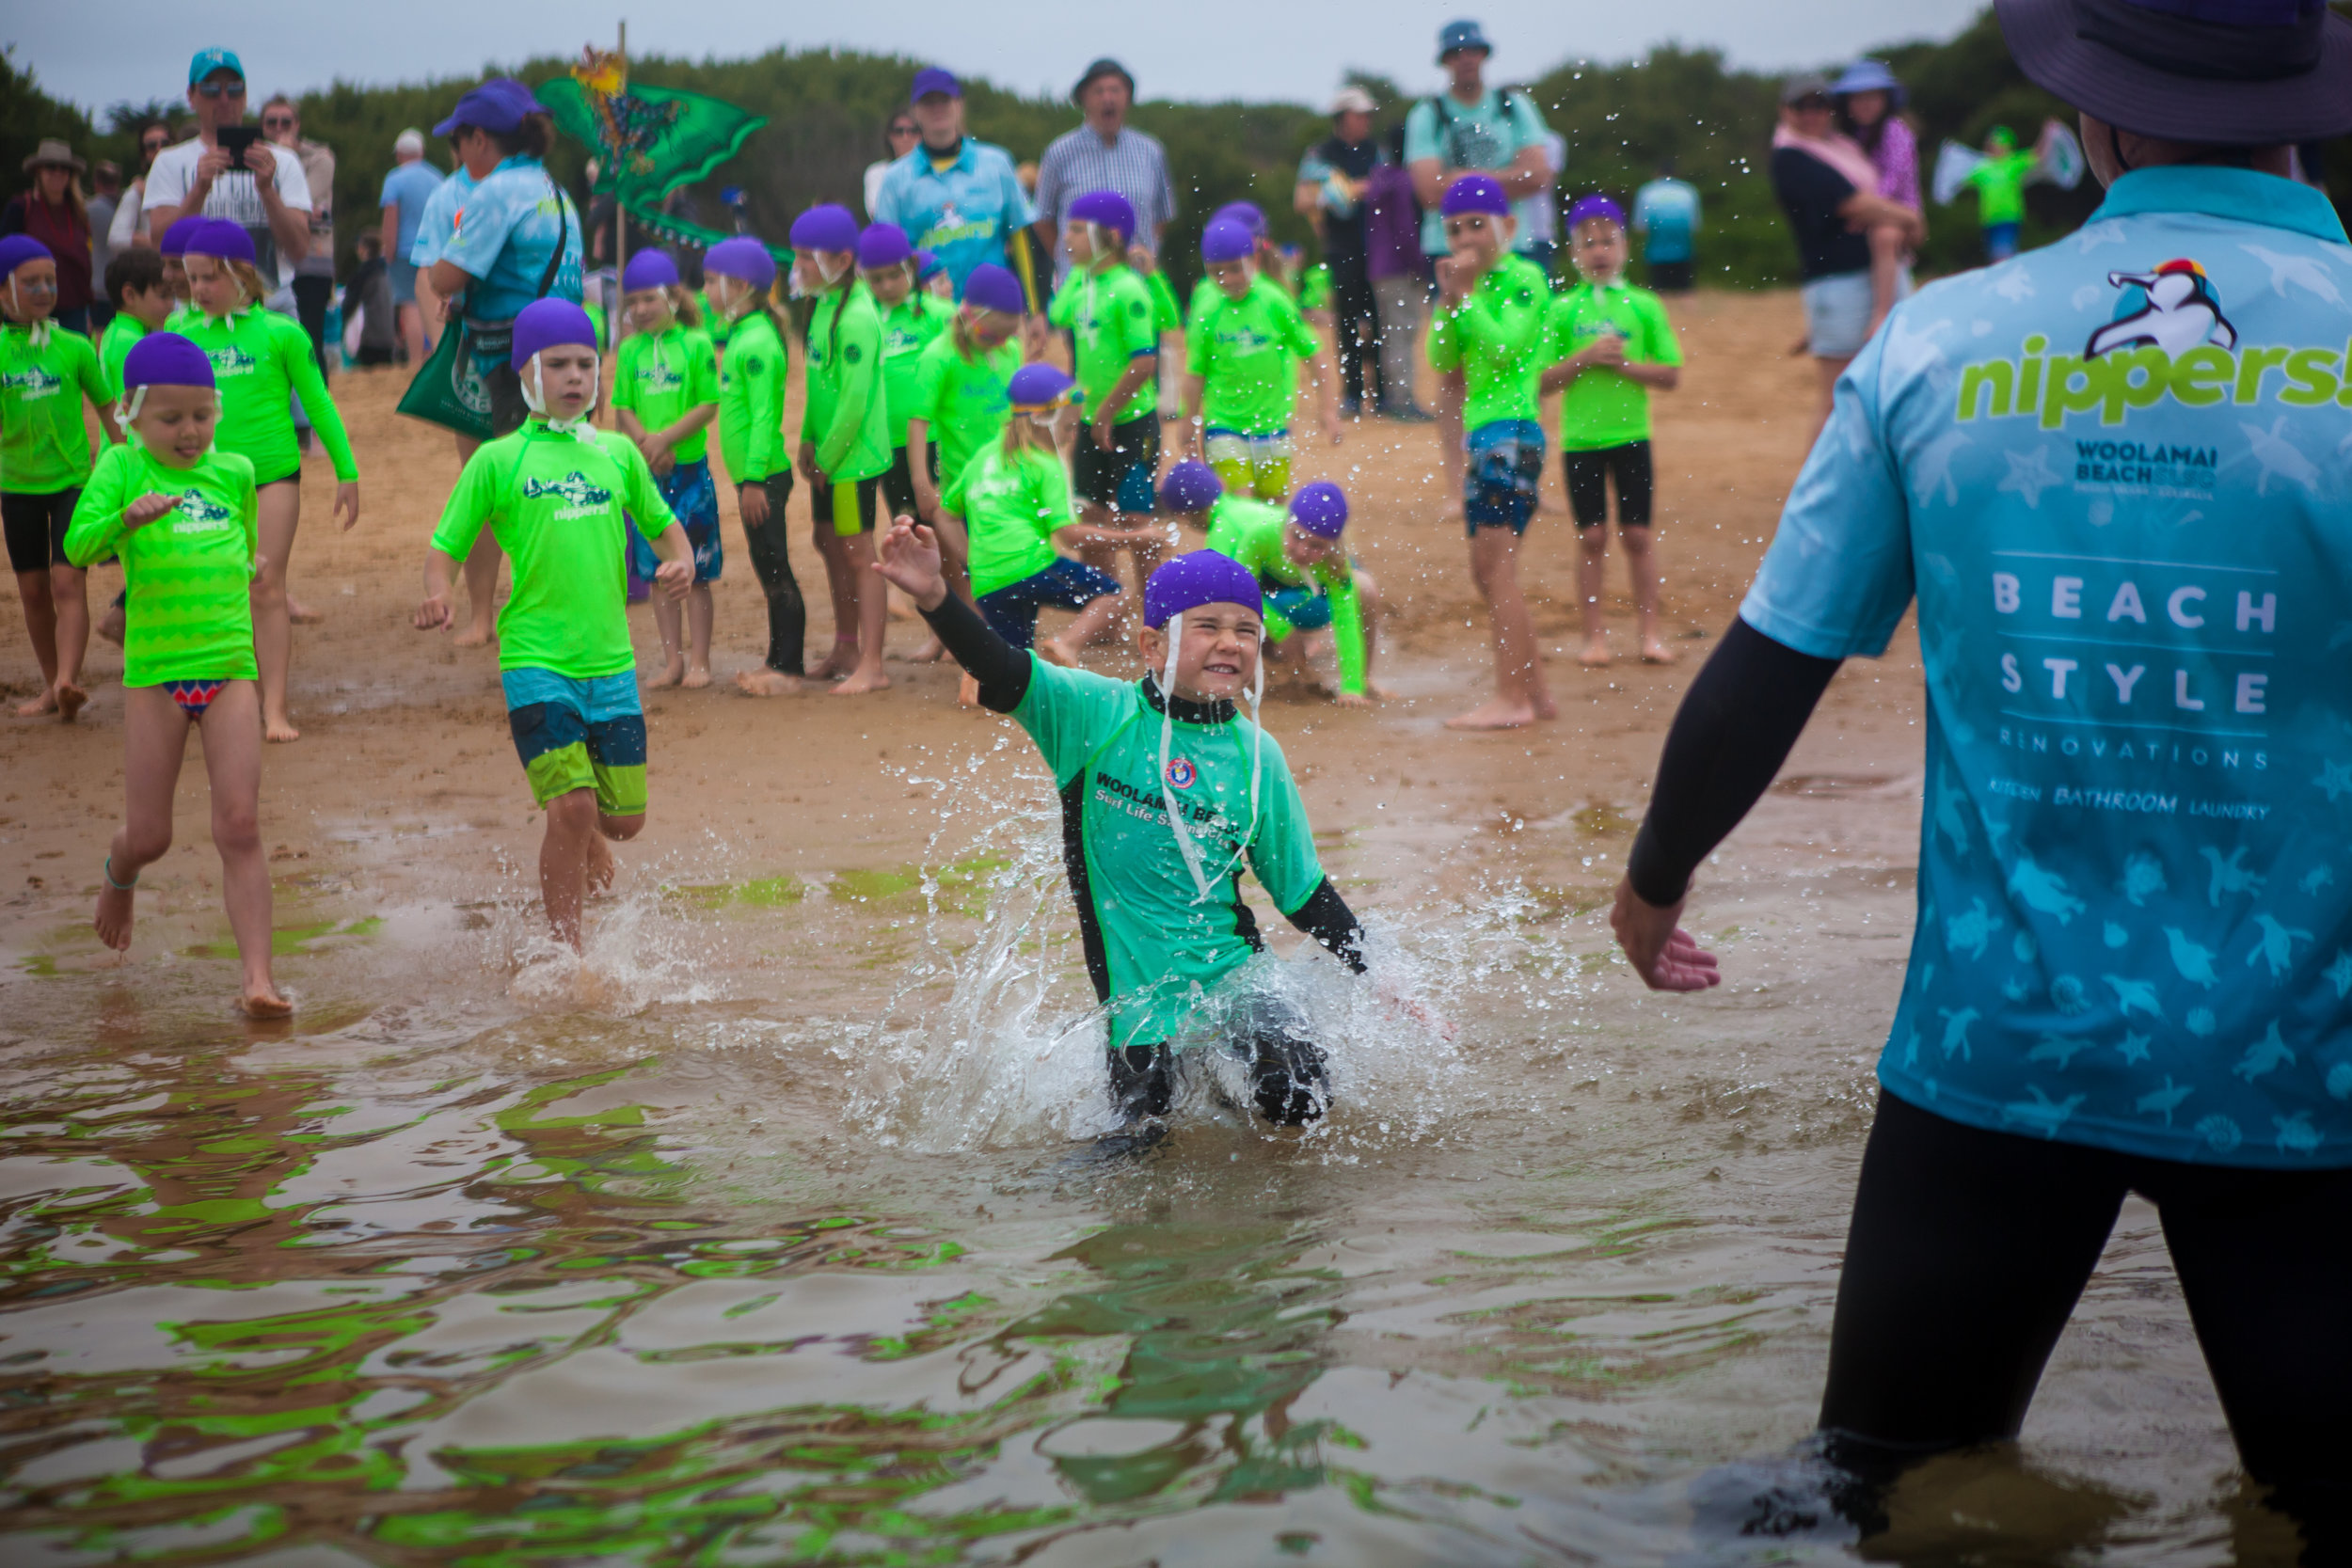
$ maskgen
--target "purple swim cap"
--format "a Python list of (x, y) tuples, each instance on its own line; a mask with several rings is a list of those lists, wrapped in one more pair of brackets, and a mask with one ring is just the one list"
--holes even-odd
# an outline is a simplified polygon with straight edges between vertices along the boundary
[(1051, 409), (1073, 396), (1075, 385), (1070, 376), (1050, 364), (1039, 362), (1022, 366), (1009, 380), (1007, 391), (1009, 404), (1016, 411)]
[(794, 220), (789, 232), (789, 244), (796, 249), (834, 253), (855, 252), (858, 247), (858, 224), (847, 208), (836, 204), (824, 204), (810, 208)]
[(1212, 221), (1204, 230), (1200, 245), (1201, 257), (1205, 262), (1217, 263), (1247, 260), (1254, 253), (1256, 241), (1243, 222), (1230, 217), (1221, 217)]
[(629, 293), (679, 286), (680, 276), (674, 261), (666, 252), (656, 249), (639, 251), (628, 260), (623, 277), (624, 293)]
[(1442, 216), (1453, 216), (1475, 213), (1506, 217), (1511, 212), (1510, 199), (1500, 182), (1489, 176), (1479, 174), (1467, 174), (1454, 181), (1444, 193), (1441, 203)]
[(1027, 310), (1026, 297), (1018, 279), (1006, 268), (991, 263), (982, 263), (975, 268), (965, 280), (963, 302), (973, 307), (1010, 315), (1020, 315)]
[(1627, 226), (1626, 214), (1619, 204), (1607, 195), (1595, 193), (1579, 198), (1570, 207), (1566, 215), (1566, 227), (1571, 234), (1580, 224), (1594, 219), (1605, 219), (1622, 228)]
[(1263, 239), (1269, 230), (1264, 212), (1255, 203), (1245, 199), (1227, 204), (1212, 214), (1212, 221), (1230, 220), (1239, 223), (1256, 239)]
[(918, 247), (914, 252), (917, 282), (924, 282), (942, 272), (945, 265), (933, 251)]
[(30, 261), (44, 260), (55, 261), (54, 254), (47, 245), (27, 234), (18, 233), (0, 238), (0, 278), (9, 277), (19, 268)]
[(747, 235), (739, 235), (713, 245), (705, 255), (705, 271), (739, 279), (763, 293), (772, 287), (778, 269), (774, 259), (761, 241)]
[(1223, 490), (1220, 479), (1209, 465), (1198, 459), (1186, 459), (1172, 465), (1163, 479), (1157, 495), (1160, 510), (1180, 514), (1203, 514), (1221, 497)]
[(239, 224), (224, 219), (207, 219), (185, 241), (184, 254), (258, 265), (257, 253), (252, 238)]
[(178, 219), (167, 229), (158, 245), (159, 252), (167, 257), (184, 255), (188, 240), (209, 220), (200, 214), (191, 214)]
[(903, 263), (913, 257), (913, 246), (905, 231), (896, 224), (877, 223), (866, 227), (858, 237), (856, 245), (857, 266), (862, 270), (877, 270)]
[(1178, 557), (1155, 570), (1145, 586), (1145, 625), (1158, 629), (1173, 616), (1212, 604), (1228, 603), (1242, 605), (1262, 615), (1263, 594), (1256, 578), (1238, 562), (1216, 551), (1204, 549)]
[(143, 387), (157, 386), (197, 387), (211, 389), (216, 385), (209, 356), (187, 338), (173, 332), (156, 331), (138, 341), (130, 350), (121, 368), (125, 392)]
[(1085, 194), (1072, 202), (1067, 210), (1069, 220), (1086, 222), (1118, 232), (1123, 238), (1132, 238), (1136, 229), (1136, 217), (1133, 206), (1126, 198), (1112, 191), (1099, 190)]
[(543, 350), (560, 346), (584, 346), (594, 350), (598, 346), (594, 323), (580, 304), (557, 298), (541, 298), (525, 307), (515, 320), (509, 365), (519, 372)]
[(1337, 539), (1348, 521), (1348, 503), (1341, 486), (1329, 482), (1316, 482), (1301, 488), (1292, 499), (1289, 510), (1290, 520), (1307, 533), (1325, 539)]

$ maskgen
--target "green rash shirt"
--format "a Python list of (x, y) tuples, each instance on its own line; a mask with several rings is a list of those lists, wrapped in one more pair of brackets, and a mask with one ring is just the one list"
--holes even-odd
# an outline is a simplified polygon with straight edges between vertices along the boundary
[(816, 467), (835, 483), (878, 477), (890, 467), (892, 451), (887, 404), (882, 374), (882, 334), (880, 315), (869, 289), (861, 281), (830, 292), (817, 303), (806, 332), (806, 392), (801, 439), (816, 448)]
[(757, 308), (733, 323), (720, 365), (719, 415), (720, 446), (728, 479), (738, 484), (763, 480), (791, 468), (783, 436), (788, 352), (771, 314)]
[(1966, 182), (1978, 190), (1980, 225), (2022, 222), (2025, 213), (2023, 186), (2038, 162), (2036, 153), (2021, 150), (1988, 157), (1966, 176)]
[[(65, 542), (66, 559), (85, 568), (113, 553), (121, 559), (126, 583), (123, 685), (127, 688), (152, 687), (171, 680), (256, 679), (250, 593), (258, 544), (257, 495), (252, 463), (242, 455), (210, 450), (189, 468), (161, 464), (135, 437), (130, 444), (107, 447), (79, 499)], [(135, 530), (125, 530), (122, 515), (131, 503), (151, 493), (178, 497), (179, 507)]]
[(1252, 821), (1250, 781), (1254, 724), (1220, 704), (1215, 721), (1173, 724), (1169, 782), (1211, 881), (1209, 898), (1196, 903), (1196, 887), (1168, 821), (1161, 782), (1162, 712), (1143, 684), (1049, 665), (1032, 656), (1030, 684), (1011, 716), (1034, 740), (1055, 779), (1063, 809), (1064, 837), (1090, 976), (1110, 1007), (1110, 1045), (1180, 1041), (1204, 992), (1262, 948), (1254, 918), (1240, 894), (1238, 856), (1286, 916), (1300, 911), (1324, 881), (1305, 808), (1279, 744), (1265, 737), (1257, 812)]
[[(1136, 358), (1158, 352), (1154, 312), (1147, 287), (1135, 270), (1121, 263), (1099, 271), (1072, 271), (1048, 309), (1050, 324), (1072, 330), (1076, 340), (1076, 379), (1085, 395), (1088, 417), (1095, 415)], [(1115, 424), (1128, 422), (1156, 413), (1156, 389), (1148, 376), (1111, 420)]]
[(1153, 306), (1153, 330), (1156, 337), (1184, 330), (1184, 317), (1164, 268), (1156, 268), (1144, 279)]
[(193, 310), (176, 319), (170, 329), (189, 338), (210, 358), (223, 404), (215, 442), (222, 450), (239, 452), (252, 460), (258, 481), (266, 484), (294, 476), (299, 471), (300, 456), (289, 399), (297, 395), (342, 483), (356, 482), (358, 474), (343, 423), (318, 368), (309, 338), (297, 322), (254, 306), (224, 319)]
[[(667, 429), (695, 408), (722, 401), (716, 352), (710, 337), (701, 329), (675, 324), (660, 334), (636, 333), (624, 340), (619, 350), (612, 400), (615, 410), (630, 410), (650, 434)], [(671, 451), (676, 462), (691, 462), (704, 458), (707, 448), (707, 425), (680, 439)]]
[(908, 420), (921, 413), (918, 381), (921, 357), (932, 342), (944, 336), (955, 312), (952, 304), (920, 289), (882, 314), (882, 357), (884, 394), (893, 449), (908, 444)]
[[(1280, 506), (1226, 495), (1212, 505), (1205, 547), (1240, 562), (1267, 588), (1304, 588), (1325, 594), (1331, 603), (1334, 644), (1343, 691), (1361, 695), (1367, 686), (1361, 610), (1352, 564), (1343, 550), (1306, 569), (1291, 562), (1283, 549), (1287, 515)], [(1270, 642), (1291, 636), (1292, 627), (1270, 602), (1264, 608), (1265, 636)]]
[(1238, 302), (1215, 287), (1198, 300), (1186, 335), (1187, 371), (1204, 378), (1202, 411), (1205, 426), (1249, 436), (1272, 436), (1288, 431), (1295, 397), (1298, 364), (1319, 353), (1320, 344), (1295, 305), (1280, 288), (1261, 276)]
[(519, 431), (484, 445), (469, 460), (431, 540), (432, 547), (462, 562), (485, 525), (513, 562), (513, 589), (497, 625), (501, 670), (535, 668), (582, 681), (633, 670), (634, 657), (627, 616), (626, 531), (632, 522), (648, 542), (658, 538), (675, 522), (640, 450), (619, 432), (558, 433), (534, 415)]
[(952, 329), (943, 333), (925, 349), (918, 362), (913, 416), (927, 420), (929, 440), (937, 448), (941, 483), (950, 483), (977, 455), (998, 440), (1009, 417), (1009, 382), (1021, 364), (1019, 347), (1009, 341), (972, 361), (958, 350)]
[(1020, 581), (1052, 566), (1057, 558), (1051, 540), (1055, 531), (1076, 522), (1068, 477), (1057, 453), (1025, 450), (1009, 454), (999, 443), (981, 451), (959, 474), (941, 496), (941, 506), (964, 519), (969, 542), (969, 573), (976, 598)]
[(52, 324), (44, 345), (36, 346), (29, 329), (12, 323), (0, 329), (0, 491), (23, 494), (50, 494), (84, 484), (92, 473), (91, 445), (83, 415), (83, 402), (103, 407), (111, 403), (98, 356), (87, 338)]
[[(1663, 303), (1652, 292), (1620, 282), (1605, 290), (1581, 282), (1551, 301), (1546, 325), (1547, 347), (1540, 358), (1550, 364), (1586, 348), (1605, 335), (1619, 336), (1629, 363), (1679, 365), (1683, 359)], [(1649, 439), (1651, 427), (1647, 388), (1614, 369), (1595, 365), (1581, 370), (1562, 392), (1560, 445), (1562, 451), (1597, 451)]]
[(99, 341), (98, 350), (102, 372), (111, 400), (119, 402), (124, 395), (123, 366), (131, 350), (149, 334), (150, 329), (136, 318), (124, 311), (118, 311), (109, 321)]
[(1539, 268), (1518, 257), (1506, 255), (1485, 275), (1459, 308), (1438, 307), (1433, 310), (1427, 348), (1429, 362), (1439, 372), (1464, 371), (1466, 379), (1464, 431), (1504, 420), (1536, 421), (1549, 287)]

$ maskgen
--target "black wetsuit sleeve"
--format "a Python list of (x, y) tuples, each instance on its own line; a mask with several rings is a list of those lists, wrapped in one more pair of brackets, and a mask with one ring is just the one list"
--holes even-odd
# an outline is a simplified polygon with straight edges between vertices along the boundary
[(1634, 892), (1652, 906), (1667, 907), (1682, 899), (1695, 868), (1748, 813), (1776, 775), (1841, 661), (1802, 655), (1738, 620), (1691, 686), (1667, 736), (1649, 808), (1629, 858), (1628, 875)]
[(1295, 927), (1312, 937), (1355, 973), (1361, 974), (1366, 970), (1365, 935), (1360, 923), (1327, 877), (1299, 909), (1287, 917)]
[(1005, 641), (972, 607), (951, 593), (937, 610), (920, 611), (951, 657), (978, 682), (980, 702), (998, 713), (1009, 713), (1018, 706), (1028, 688), (1032, 672), (1032, 655)]

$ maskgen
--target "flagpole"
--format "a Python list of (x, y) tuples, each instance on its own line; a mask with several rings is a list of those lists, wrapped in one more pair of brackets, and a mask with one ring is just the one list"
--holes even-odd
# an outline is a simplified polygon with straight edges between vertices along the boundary
[[(622, 198), (623, 155), (616, 150), (612, 172), (614, 209), (614, 287), (607, 292), (605, 306), (612, 354), (615, 363), (625, 323), (619, 281), (626, 274), (628, 255), (626, 205)], [(620, 90), (626, 93), (628, 58), (626, 19), (617, 24), (617, 49), (620, 64)], [(613, 418), (617, 429), (617, 412), (615, 408)]]

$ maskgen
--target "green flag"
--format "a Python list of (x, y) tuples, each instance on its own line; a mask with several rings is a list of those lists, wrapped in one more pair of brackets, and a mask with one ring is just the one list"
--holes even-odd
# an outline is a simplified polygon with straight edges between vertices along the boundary
[(598, 191), (620, 193), (626, 199), (656, 202), (681, 185), (704, 179), (740, 150), (747, 138), (768, 121), (719, 100), (689, 91), (636, 85), (617, 93), (598, 92), (568, 73), (542, 84), (535, 92), (564, 134), (598, 150)]

